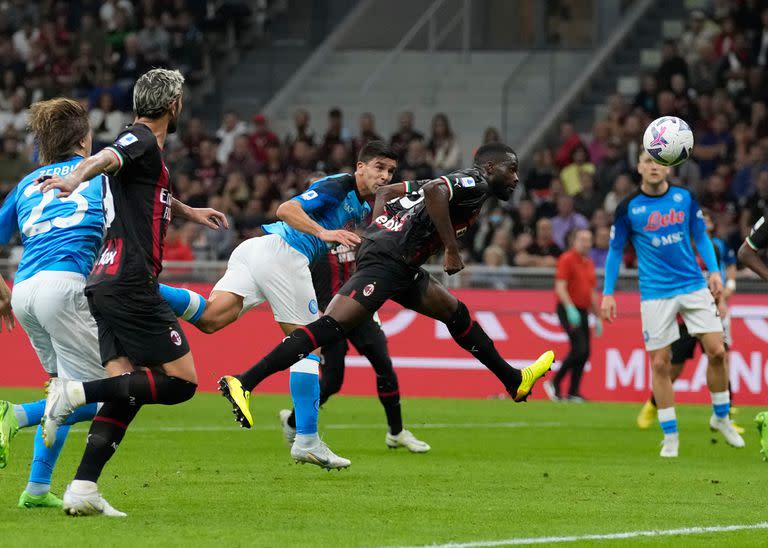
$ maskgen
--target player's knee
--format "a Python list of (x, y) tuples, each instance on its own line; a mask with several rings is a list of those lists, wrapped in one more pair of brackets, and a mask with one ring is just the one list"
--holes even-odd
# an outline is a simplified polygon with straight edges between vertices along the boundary
[(446, 323), (446, 325), (450, 333), (455, 339), (464, 336), (471, 327), (472, 323), (471, 317), (469, 311), (464, 303), (458, 300), (458, 305), (456, 310), (451, 317)]
[(169, 389), (166, 393), (162, 403), (168, 405), (173, 405), (182, 403), (192, 398), (196, 391), (198, 385), (194, 383), (175, 377), (168, 377), (169, 383)]
[(669, 360), (664, 356), (655, 356), (650, 359), (652, 371), (656, 374), (661, 374), (665, 376), (669, 376), (671, 372), (671, 364)]
[(305, 342), (304, 339), (312, 344), (312, 349), (324, 346), (335, 342), (344, 338), (344, 331), (342, 327), (336, 320), (326, 315), (308, 325), (293, 331), (289, 337)]
[(724, 364), (726, 356), (726, 352), (724, 344), (719, 343), (713, 347), (708, 349), (707, 355), (710, 365), (721, 366)]

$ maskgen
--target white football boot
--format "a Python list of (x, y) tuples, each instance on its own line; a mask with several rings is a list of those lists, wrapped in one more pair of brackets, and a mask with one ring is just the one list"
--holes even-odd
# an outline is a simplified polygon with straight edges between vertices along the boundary
[(300, 448), (297, 443), (294, 443), (291, 449), (291, 457), (298, 463), (307, 463), (316, 465), (327, 470), (348, 468), (351, 464), (350, 460), (339, 456), (332, 452), (328, 446), (321, 440), (318, 440), (317, 444), (310, 448)]
[(288, 420), (292, 413), (292, 411), (288, 409), (284, 409), (279, 411), (279, 418), (281, 425), (283, 433), (284, 438), (287, 443), (289, 447), (293, 445), (296, 435), (296, 429), (288, 424)]
[(68, 385), (77, 382), (54, 377), (49, 380), (46, 384), (46, 403), (43, 417), (41, 421), (44, 444), (50, 448), (55, 444), (57, 430), (66, 420), (73, 411), (85, 401), (83, 395), (83, 402), (73, 402), (69, 395), (67, 389)]
[(733, 425), (733, 424), (729, 417), (719, 418), (715, 415), (712, 415), (709, 422), (710, 428), (713, 432), (717, 431), (721, 432), (728, 444), (739, 449), (745, 447), (745, 442)]
[(430, 445), (416, 438), (410, 431), (403, 429), (399, 434), (393, 435), (388, 432), (385, 437), (385, 444), (391, 449), (395, 449), (399, 447), (404, 447), (413, 453), (425, 453), (431, 450)]
[(676, 435), (672, 436), (665, 436), (662, 441), (661, 446), (660, 456), (666, 458), (677, 458), (679, 449), (679, 437)]
[(82, 516), (101, 515), (109, 517), (126, 517), (127, 514), (116, 509), (107, 502), (97, 489), (84, 494), (74, 493), (70, 484), (66, 490), (63, 497), (63, 509), (65, 513), (71, 516)]

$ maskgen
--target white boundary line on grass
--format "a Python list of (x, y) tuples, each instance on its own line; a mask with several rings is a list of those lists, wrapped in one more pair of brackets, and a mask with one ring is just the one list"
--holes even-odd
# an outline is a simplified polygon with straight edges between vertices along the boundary
[(676, 529), (660, 530), (632, 531), (620, 533), (576, 535), (572, 536), (516, 538), (490, 541), (474, 541), (462, 543), (433, 544), (398, 548), (474, 548), (519, 545), (529, 545), (551, 543), (563, 543), (596, 540), (619, 540), (643, 537), (683, 536), (712, 533), (732, 532), (746, 530), (768, 529), (768, 521), (754, 524), (680, 528)]
[[(562, 425), (558, 422), (499, 422), (497, 423), (413, 423), (408, 426), (418, 429), (465, 429), (526, 428), (530, 427), (539, 428), (554, 428)], [(220, 432), (229, 431), (236, 432), (240, 430), (236, 424), (229, 425), (168, 426), (146, 427), (138, 426), (128, 428), (132, 432)], [(379, 430), (386, 427), (385, 423), (376, 423), (330, 424), (320, 426), (320, 430)], [(256, 424), (250, 429), (261, 431), (275, 431), (280, 429), (279, 425)], [(85, 426), (77, 426), (72, 428), (71, 432), (84, 432), (88, 430)], [(25, 428), (21, 432), (35, 433), (35, 428)]]

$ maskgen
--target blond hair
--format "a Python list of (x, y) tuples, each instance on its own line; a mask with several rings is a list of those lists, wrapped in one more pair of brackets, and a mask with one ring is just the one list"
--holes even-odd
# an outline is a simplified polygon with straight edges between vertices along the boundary
[(136, 116), (154, 119), (161, 118), (168, 110), (171, 103), (182, 96), (184, 77), (178, 70), (173, 70), (157, 68), (149, 71), (142, 75), (136, 82), (133, 93), (133, 108)]
[(71, 157), (80, 146), (82, 141), (87, 137), (90, 131), (88, 112), (80, 102), (66, 98), (61, 97), (37, 102), (31, 105), (29, 117), (29, 126), (34, 135), (39, 151), (40, 162), (45, 165), (64, 161)]

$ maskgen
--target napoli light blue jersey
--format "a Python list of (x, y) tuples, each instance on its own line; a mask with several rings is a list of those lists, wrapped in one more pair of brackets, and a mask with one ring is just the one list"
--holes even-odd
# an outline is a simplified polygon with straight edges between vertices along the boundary
[(727, 267), (736, 264), (736, 255), (733, 249), (723, 240), (717, 237), (712, 237), (711, 240), (717, 252), (717, 256), (719, 263), (721, 277), (724, 283), (726, 279), (726, 271)]
[(33, 184), (36, 179), (48, 175), (67, 176), (82, 159), (79, 155), (66, 161), (41, 167), (26, 176), (8, 195), (0, 208), (0, 245), (6, 245), (17, 230), (21, 233), (23, 252), (15, 279), (16, 284), (41, 271), (60, 271), (75, 272), (88, 276), (103, 239), (105, 221), (103, 198), (106, 185), (106, 176), (99, 175), (81, 185), (65, 199), (58, 198), (59, 190), (54, 190), (41, 194)]
[[(331, 230), (345, 229), (351, 230), (360, 225), (370, 216), (372, 210), (370, 205), (360, 197), (357, 191), (354, 175), (346, 174), (339, 174), (326, 177), (315, 182), (302, 194), (293, 198), (313, 220), (326, 229)], [(280, 220), (279, 222), (261, 226), (265, 233), (280, 235), (289, 245), (306, 256), (311, 264), (320, 257), (326, 254), (328, 250), (327, 244), (319, 238), (295, 229)]]
[(720, 272), (713, 245), (706, 233), (706, 226), (699, 205), (687, 188), (671, 185), (663, 195), (651, 196), (639, 191), (624, 200), (616, 209), (614, 224), (611, 230), (611, 239), (606, 266), (604, 295), (612, 295), (626, 241), (631, 240), (637, 254), (641, 300), (662, 299), (696, 291), (706, 287), (706, 280), (698, 263), (692, 244), (692, 238), (709, 272)]

